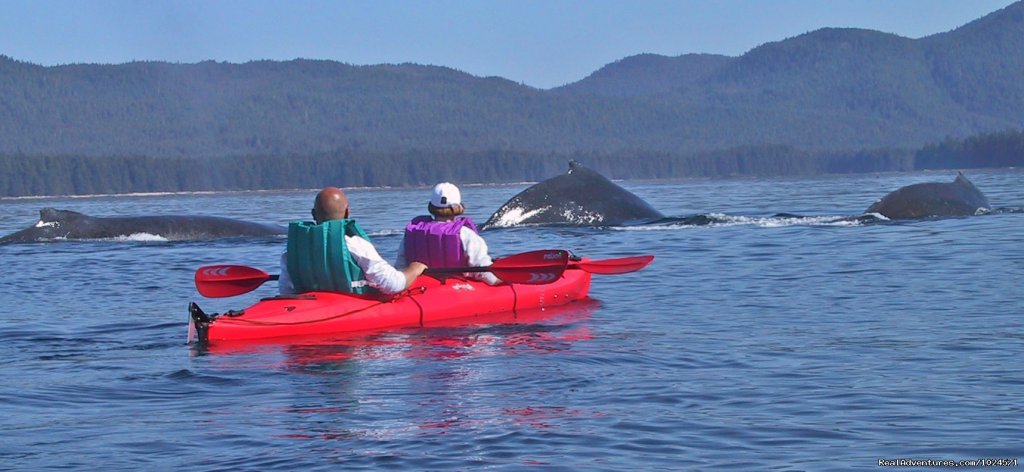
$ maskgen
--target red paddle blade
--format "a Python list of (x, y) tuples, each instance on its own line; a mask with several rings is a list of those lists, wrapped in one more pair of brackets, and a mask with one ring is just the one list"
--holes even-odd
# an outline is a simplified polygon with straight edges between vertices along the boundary
[(601, 260), (583, 261), (573, 263), (568, 266), (569, 269), (580, 269), (590, 273), (601, 274), (620, 274), (638, 271), (646, 266), (654, 259), (654, 255), (643, 255)]
[(553, 249), (546, 250), (538, 250), (521, 253), (496, 259), (490, 267), (503, 269), (526, 268), (564, 266), (568, 264), (569, 254), (567, 250)]
[(564, 250), (538, 250), (518, 254), (498, 259), (489, 267), (489, 271), (504, 282), (522, 284), (547, 284), (558, 280), (568, 265), (569, 253)]
[(271, 279), (270, 275), (260, 269), (239, 265), (214, 265), (199, 268), (195, 274), (195, 285), (201, 295), (212, 298), (227, 297), (243, 294), (256, 289), (266, 281)]

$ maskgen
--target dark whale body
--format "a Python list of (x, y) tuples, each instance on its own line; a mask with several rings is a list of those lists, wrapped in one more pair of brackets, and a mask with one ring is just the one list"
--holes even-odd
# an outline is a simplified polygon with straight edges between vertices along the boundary
[(570, 226), (619, 226), (631, 224), (641, 224), (663, 219), (665, 216), (639, 197), (617, 185), (598, 173), (587, 168), (575, 161), (570, 161), (568, 172), (533, 185), (513, 197), (501, 207), (482, 225), (480, 229), (531, 225)]
[(913, 219), (931, 217), (971, 216), (990, 211), (991, 207), (985, 195), (966, 178), (961, 172), (952, 183), (942, 183), (936, 182), (920, 183), (902, 187), (886, 195), (868, 208), (865, 213), (878, 213), (890, 219)]
[(171, 240), (194, 240), (249, 236), (253, 237), (281, 235), (286, 234), (286, 228), (279, 226), (250, 222), (221, 217), (172, 215), (166, 216), (102, 217), (94, 217), (73, 211), (48, 208), (43, 208), (40, 212), (40, 220), (33, 226), (0, 238), (0, 244), (36, 242), (58, 240), (105, 239), (129, 236), (135, 234), (148, 234), (158, 236)]

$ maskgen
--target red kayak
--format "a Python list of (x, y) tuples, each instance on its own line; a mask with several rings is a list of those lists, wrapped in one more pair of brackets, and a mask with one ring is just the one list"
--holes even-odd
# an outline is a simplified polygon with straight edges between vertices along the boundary
[(541, 285), (506, 284), (491, 286), (481, 282), (454, 277), (442, 282), (430, 276), (420, 276), (410, 289), (393, 300), (331, 292), (310, 292), (293, 296), (266, 298), (238, 313), (230, 312), (216, 316), (204, 314), (194, 302), (189, 310), (200, 340), (212, 341), (252, 339), (361, 331), (420, 326), (437, 321), (561, 305), (585, 298), (590, 290), (591, 273), (581, 270), (569, 270), (553, 283)]
[[(592, 324), (587, 322), (600, 307), (602, 302), (589, 297), (559, 306), (520, 310), (424, 323), (423, 327), (391, 328), (358, 332), (212, 342), (202, 343), (201, 353), (215, 355), (259, 354), (272, 363), (282, 362), (286, 371), (349, 360), (374, 359), (397, 356), (403, 358), (432, 359), (493, 354), (493, 350), (499, 345), (514, 348), (517, 352), (536, 351), (550, 352), (565, 349), (571, 343), (592, 338)], [(228, 363), (243, 369), (254, 367), (245, 359)]]
[[(194, 332), (201, 342), (260, 339), (327, 334), (422, 326), (440, 321), (564, 305), (588, 297), (592, 273), (619, 274), (642, 269), (654, 256), (639, 256), (593, 261), (585, 258), (570, 262), (568, 251), (546, 250), (520, 254), (497, 260), (488, 268), (427, 269), (429, 274), (487, 270), (506, 282), (495, 286), (456, 276), (440, 277), (423, 275), (407, 290), (393, 297), (387, 297), (329, 292), (309, 292), (296, 295), (266, 298), (245, 309), (218, 314), (205, 314), (195, 302), (190, 305), (190, 336)], [(246, 266), (222, 265), (199, 268), (196, 274), (196, 286), (205, 297), (224, 297), (245, 293), (276, 277)]]

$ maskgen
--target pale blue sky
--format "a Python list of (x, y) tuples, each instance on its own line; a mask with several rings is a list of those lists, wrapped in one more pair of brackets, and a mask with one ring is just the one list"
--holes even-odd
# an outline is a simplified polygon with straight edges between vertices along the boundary
[(828, 26), (867, 28), (917, 38), (950, 30), (1011, 4), (1010, 0), (519, 0), (512, 1), (396, 0), (339, 1), (309, 0), (0, 0), (0, 54), (40, 65), (76, 63), (121, 63), (139, 59), (189, 63), (207, 60), (242, 62), (261, 59), (286, 60), (297, 58), (330, 59), (352, 64), (411, 63), (449, 66), (478, 76), (499, 76), (542, 89), (578, 81), (604, 65), (634, 54), (651, 53), (673, 56), (689, 53), (712, 53), (737, 56), (765, 42), (776, 41)]

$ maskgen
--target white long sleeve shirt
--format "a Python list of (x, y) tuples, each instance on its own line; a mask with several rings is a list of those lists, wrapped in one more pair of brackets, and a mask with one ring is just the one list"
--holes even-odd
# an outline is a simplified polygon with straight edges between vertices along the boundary
[[(475, 267), (484, 267), (489, 266), (494, 262), (489, 255), (487, 244), (483, 238), (470, 228), (463, 226), (460, 231), (460, 238), (466, 255), (468, 259), (468, 266)], [(490, 272), (470, 272), (461, 274), (465, 277), (482, 281), (490, 285), (495, 285), (502, 282)], [(395, 267), (400, 268), (404, 268), (408, 266), (408, 261), (405, 255), (405, 238), (404, 235), (398, 249), (398, 254), (396, 260)]]
[[(350, 256), (364, 272), (366, 280), (370, 286), (386, 294), (391, 294), (399, 292), (405, 288), (407, 280), (404, 274), (384, 260), (372, 244), (361, 237), (345, 235), (345, 239)], [(279, 290), (280, 295), (291, 295), (295, 293), (294, 287), (287, 269), (287, 250), (282, 254), (280, 263)]]

